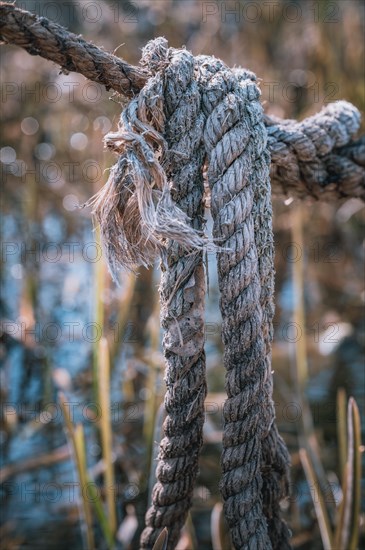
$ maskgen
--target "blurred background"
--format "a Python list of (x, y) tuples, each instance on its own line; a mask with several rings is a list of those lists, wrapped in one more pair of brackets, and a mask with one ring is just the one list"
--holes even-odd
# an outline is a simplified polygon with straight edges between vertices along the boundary
[[(1, 379), (1, 548), (6, 549), (136, 549), (154, 478), (156, 444), (160, 436), (164, 390), (158, 296), (159, 268), (141, 270), (138, 276), (121, 273), (119, 287), (112, 281), (103, 258), (98, 232), (93, 226), (89, 208), (78, 208), (104, 184), (115, 158), (103, 149), (102, 137), (116, 127), (123, 103), (120, 97), (74, 73), (63, 75), (57, 66), (13, 46), (0, 47), (2, 84), (0, 161), (2, 184)], [(364, 413), (363, 235), (364, 205), (356, 198), (343, 203), (301, 203), (286, 196), (274, 199), (274, 225), (276, 245), (276, 307), (273, 361), (277, 423), (292, 455), (291, 497), (283, 504), (283, 512), (293, 533), (294, 549), (326, 549), (326, 534), (340, 524), (348, 450), (359, 450), (357, 411), (351, 395)], [(20, 1), (16, 5), (62, 24), (75, 33), (136, 65), (143, 47), (149, 39), (163, 34), (174, 48), (184, 45), (195, 54), (215, 55), (231, 66), (244, 66), (259, 76), (265, 111), (276, 116), (301, 119), (320, 110), (326, 103), (345, 98), (364, 112), (364, 4), (357, 1), (208, 2), (195, 0), (73, 1), (62, 2)], [(215, 258), (210, 253), (206, 324), (208, 395), (204, 445), (193, 509), (177, 550), (228, 548), (219, 492), (222, 408), (225, 397)], [(360, 544), (364, 541), (364, 498), (360, 519)]]

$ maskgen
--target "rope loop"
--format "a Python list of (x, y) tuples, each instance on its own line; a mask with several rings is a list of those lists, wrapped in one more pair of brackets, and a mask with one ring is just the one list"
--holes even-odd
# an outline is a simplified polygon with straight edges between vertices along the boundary
[(166, 38), (155, 38), (143, 48), (141, 65), (150, 76), (138, 96), (132, 99), (121, 114), (118, 130), (105, 136), (105, 145), (119, 155), (105, 186), (93, 200), (94, 211), (100, 224), (110, 268), (114, 278), (120, 266), (133, 270), (139, 265), (151, 265), (158, 254), (161, 259), (161, 323), (164, 330), (163, 347), (166, 363), (166, 382), (164, 436), (160, 442), (156, 482), (141, 539), (141, 548), (152, 548), (161, 528), (167, 527), (169, 532), (168, 549), (175, 548), (191, 504), (194, 485), (198, 472), (199, 453), (203, 442), (204, 402), (207, 391), (205, 370), (204, 335), (204, 307), (205, 287), (203, 252), (209, 242), (205, 235), (204, 196), (209, 188), (213, 221), (213, 240), (216, 246), (227, 398), (224, 411), (221, 494), (234, 548), (242, 550), (280, 550), (290, 548), (290, 533), (280, 514), (280, 500), (288, 495), (290, 456), (276, 428), (271, 365), (271, 344), (273, 336), (274, 294), (274, 252), (270, 176), (272, 156), (276, 159), (275, 169), (280, 171), (284, 149), (290, 166), (287, 178), (298, 180), (299, 173), (311, 174), (316, 166), (325, 166), (327, 156), (336, 148), (346, 145), (359, 126), (359, 112), (351, 105), (342, 101), (328, 106), (320, 113), (302, 122), (266, 120), (260, 102), (260, 90), (255, 73), (241, 68), (230, 69), (221, 60), (208, 56), (194, 56), (185, 49), (169, 48)]

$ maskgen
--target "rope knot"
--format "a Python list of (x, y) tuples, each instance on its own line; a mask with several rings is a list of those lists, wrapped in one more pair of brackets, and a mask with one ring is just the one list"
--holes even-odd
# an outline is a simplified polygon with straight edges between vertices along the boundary
[(159, 37), (152, 40), (150, 40), (142, 50), (142, 57), (140, 63), (141, 66), (147, 68), (153, 75), (159, 71), (164, 69), (169, 63), (169, 52), (168, 41), (163, 37)]

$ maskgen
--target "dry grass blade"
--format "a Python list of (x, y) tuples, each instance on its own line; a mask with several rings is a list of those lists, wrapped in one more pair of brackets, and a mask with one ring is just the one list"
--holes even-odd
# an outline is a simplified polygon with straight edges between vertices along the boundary
[[(118, 315), (116, 323), (117, 328), (124, 328), (126, 325), (129, 317), (135, 290), (136, 282), (136, 278), (135, 274), (131, 273), (126, 273), (123, 277), (123, 283), (125, 286), (125, 290), (122, 297), (120, 298), (120, 302), (118, 308)], [(112, 370), (115, 363), (115, 359), (117, 354), (120, 349), (121, 345), (120, 337), (117, 334), (110, 343), (110, 348), (111, 368)], [(133, 402), (134, 396), (134, 392), (129, 400)]]
[[(195, 529), (191, 514), (190, 512), (189, 512), (185, 525), (182, 531), (182, 536), (184, 536), (185, 534), (186, 548), (188, 550), (197, 550), (198, 548), (198, 543)], [(177, 548), (180, 547), (178, 543)]]
[[(104, 323), (104, 309), (103, 296), (105, 285), (105, 274), (104, 261), (100, 258), (95, 262), (94, 269), (94, 322), (99, 332), (103, 333)], [(98, 383), (99, 379), (98, 371), (99, 369), (99, 338), (96, 338), (93, 344), (93, 387), (94, 397), (97, 402), (99, 395)], [(98, 247), (101, 248), (100, 226), (95, 229), (96, 238), (95, 239)]]
[[(293, 262), (293, 283), (295, 300), (294, 317), (295, 326), (300, 328), (305, 335), (305, 321), (304, 298), (304, 272), (302, 259)], [(296, 370), (298, 389), (300, 395), (302, 395), (308, 380), (307, 348), (305, 336), (297, 339), (295, 348), (296, 358)], [(300, 251), (304, 249), (303, 228), (303, 220), (302, 207), (298, 206), (292, 212), (291, 218), (292, 222), (292, 229), (293, 243), (298, 246)], [(305, 428), (312, 427), (312, 423), (311, 419), (307, 419), (305, 415), (305, 411), (303, 411), (303, 421), (305, 424)]]
[(116, 530), (116, 515), (114, 494), (115, 484), (113, 463), (112, 456), (112, 437), (110, 411), (110, 365), (108, 344), (106, 339), (102, 338), (99, 343), (99, 381), (98, 385), (99, 391), (99, 402), (101, 409), (100, 431), (102, 447), (102, 454), (105, 467), (105, 487), (109, 524), (112, 533), (114, 534)]
[(100, 495), (95, 483), (94, 483), (87, 477), (88, 488), (87, 492), (91, 501), (92, 501), (96, 516), (98, 520), (108, 546), (107, 545), (108, 550), (112, 550), (114, 547), (114, 537), (111, 530), (108, 519), (104, 511), (103, 506)]
[(85, 520), (87, 529), (86, 530), (87, 546), (88, 550), (93, 550), (95, 546), (93, 530), (93, 522), (90, 501), (88, 497), (87, 486), (88, 481), (87, 476), (87, 468), (84, 437), (84, 432), (82, 424), (77, 424), (73, 431), (73, 439), (78, 472), (80, 483), (82, 500)]
[[(331, 484), (329, 484), (321, 461), (318, 441), (315, 433), (313, 419), (310, 407), (305, 393), (308, 381), (308, 364), (307, 343), (305, 335), (306, 331), (306, 321), (304, 299), (304, 263), (301, 255), (299, 259), (293, 262), (293, 287), (295, 299), (295, 304), (293, 314), (293, 319), (296, 327), (301, 329), (303, 336), (298, 339), (295, 344), (295, 381), (297, 390), (298, 400), (302, 413), (301, 417), (302, 419), (301, 434), (299, 438), (300, 446), (305, 448), (316, 478), (321, 495), (327, 495), (323, 499), (323, 503), (327, 510), (326, 517), (330, 514), (335, 515), (335, 500), (332, 489)], [(305, 242), (303, 234), (303, 207), (300, 205), (292, 210), (291, 219), (293, 241), (299, 248), (299, 250), (305, 250)]]
[(68, 437), (71, 439), (72, 445), (72, 449), (74, 452), (74, 428), (68, 407), (67, 408), (68, 403), (65, 396), (63, 392), (59, 392), (58, 395), (58, 400), (59, 400), (63, 415), (66, 424), (67, 432)]
[(322, 492), (320, 488), (320, 485), (308, 453), (306, 449), (302, 448), (299, 451), (302, 464), (309, 486), (312, 490), (311, 491), (312, 498), (315, 509), (323, 544), (324, 550), (332, 550), (333, 546), (333, 537), (330, 523)]
[(75, 427), (73, 424), (64, 394), (61, 391), (58, 396), (65, 421), (67, 430), (67, 436), (76, 468), (79, 480), (81, 499), (80, 515), (82, 519), (82, 531), (84, 539), (84, 543), (86, 550), (93, 550), (95, 547), (93, 531), (93, 523), (90, 502), (92, 502), (98, 519), (109, 549), (113, 548), (113, 536), (110, 529), (108, 521), (105, 515), (99, 493), (96, 488), (95, 484), (89, 478), (87, 471), (85, 444), (83, 426), (79, 424)]
[(353, 436), (353, 444), (351, 454), (349, 451), (349, 459), (352, 459), (353, 463), (353, 470), (354, 474), (353, 479), (353, 493), (352, 491), (353, 505), (351, 523), (351, 535), (349, 547), (350, 550), (356, 550), (358, 542), (359, 532), (359, 522), (361, 503), (361, 453), (360, 449), (361, 443), (361, 423), (359, 410), (355, 399), (351, 397), (349, 401), (349, 423), (352, 428), (351, 432)]
[(341, 540), (342, 535), (343, 531), (344, 520), (346, 507), (348, 506), (346, 497), (347, 493), (347, 489), (348, 475), (347, 476), (348, 465), (346, 462), (343, 470), (342, 487), (342, 492), (343, 496), (340, 504), (338, 510), (336, 528), (334, 536), (334, 548), (340, 548)]
[(168, 538), (168, 531), (166, 527), (161, 531), (161, 532), (156, 541), (154, 545), (152, 550), (167, 550)]
[(355, 400), (351, 397), (349, 400), (347, 414), (347, 435), (348, 443), (347, 460), (343, 480), (343, 501), (341, 504), (340, 515), (336, 531), (335, 538), (336, 547), (343, 548), (350, 550), (356, 550), (358, 541), (361, 491), (361, 456), (360, 452), (361, 436), (361, 428), (359, 411)]
[(214, 506), (211, 515), (211, 538), (213, 550), (227, 550), (232, 548), (228, 527), (224, 516), (222, 503), (218, 502)]
[(88, 537), (88, 550), (92, 550), (95, 546), (94, 542), (92, 509), (90, 503), (91, 501), (98, 519), (105, 538), (108, 544), (108, 550), (113, 549), (113, 535), (110, 529), (109, 523), (103, 509), (103, 505), (95, 483), (91, 481), (88, 475), (87, 470), (85, 442), (83, 426), (80, 424), (75, 427), (74, 434), (75, 446), (80, 482), (82, 488), (82, 498), (85, 512), (86, 522), (88, 529), (87, 533)]
[(339, 451), (339, 455), (340, 469), (341, 479), (344, 479), (345, 469), (347, 457), (347, 430), (346, 419), (347, 415), (346, 406), (346, 393), (344, 389), (340, 388), (337, 393), (337, 434)]

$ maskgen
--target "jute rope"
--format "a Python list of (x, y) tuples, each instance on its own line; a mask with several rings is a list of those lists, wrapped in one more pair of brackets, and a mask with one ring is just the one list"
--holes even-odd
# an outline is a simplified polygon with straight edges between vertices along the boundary
[[(359, 124), (359, 112), (345, 101), (330, 105), (318, 115), (302, 122), (265, 122), (255, 75), (246, 70), (231, 70), (222, 61), (206, 56), (193, 57), (188, 51), (169, 48), (165, 39), (159, 38), (150, 42), (143, 51), (142, 66), (151, 76), (137, 98), (132, 100), (122, 114), (118, 132), (106, 135), (106, 144), (120, 155), (105, 187), (95, 199), (95, 211), (100, 223), (113, 273), (121, 266), (131, 268), (139, 264), (149, 265), (158, 252), (161, 257), (161, 320), (164, 331), (163, 347), (166, 360), (166, 418), (157, 469), (157, 480), (141, 541), (141, 548), (151, 548), (162, 527), (169, 527), (169, 549), (175, 547), (190, 506), (201, 446), (206, 391), (204, 343), (204, 278), (202, 252), (208, 241), (203, 234), (203, 171), (206, 162), (214, 224), (213, 236), (217, 254), (227, 399), (224, 408), (224, 420), (221, 492), (233, 543), (236, 549), (290, 549), (290, 532), (280, 516), (280, 501), (288, 494), (289, 454), (277, 430), (272, 394), (271, 352), (274, 306), (274, 257), (270, 177), (270, 151), (280, 159), (284, 153), (288, 161), (287, 189), (298, 180), (297, 168), (311, 182), (318, 167), (326, 166), (326, 159), (333, 151), (347, 143)], [(281, 177), (279, 159), (274, 177)]]
[(106, 184), (92, 202), (101, 227), (110, 268), (114, 277), (121, 266), (131, 269), (152, 263), (158, 254), (161, 259), (161, 322), (164, 329), (163, 347), (166, 360), (166, 418), (157, 469), (157, 479), (141, 540), (141, 548), (151, 548), (162, 527), (169, 527), (168, 549), (174, 548), (190, 507), (201, 445), (206, 391), (204, 343), (204, 301), (205, 289), (202, 256), (207, 240), (204, 234), (203, 169), (206, 163), (214, 224), (213, 235), (217, 253), (227, 398), (224, 408), (224, 421), (221, 492), (234, 547), (240, 549), (290, 549), (289, 531), (280, 516), (280, 500), (287, 495), (289, 455), (277, 431), (272, 393), (271, 354), (274, 281), (272, 220), (270, 174), (277, 193), (316, 198), (364, 197), (365, 140), (351, 141), (360, 126), (360, 113), (348, 102), (337, 102), (328, 106), (318, 114), (299, 123), (265, 117), (259, 101), (260, 94), (254, 73), (240, 69), (232, 70), (215, 58), (205, 56), (193, 57), (188, 51), (169, 48), (165, 39), (159, 38), (149, 43), (144, 50), (140, 67), (133, 67), (49, 21), (0, 2), (0, 39), (17, 44), (33, 54), (39, 54), (60, 64), (64, 71), (73, 70), (133, 98), (122, 113), (118, 131), (107, 135), (104, 142), (120, 156)]
[(163, 346), (166, 362), (166, 382), (164, 436), (161, 442), (157, 470), (157, 482), (152, 493), (152, 504), (146, 516), (146, 527), (141, 538), (141, 548), (152, 548), (161, 528), (169, 527), (169, 548), (174, 548), (190, 507), (194, 484), (198, 471), (198, 459), (201, 446), (206, 392), (204, 340), (204, 309), (205, 285), (202, 259), (203, 191), (202, 166), (205, 154), (202, 138), (205, 117), (201, 111), (198, 85), (194, 78), (194, 58), (188, 51), (168, 49), (165, 39), (160, 39), (147, 45), (143, 52), (142, 63), (157, 74), (148, 81), (138, 97), (131, 102), (122, 114), (118, 131), (107, 135), (105, 140), (108, 147), (119, 153), (119, 159), (106, 185), (94, 200), (95, 213), (100, 222), (109, 260), (114, 276), (119, 264), (129, 267), (151, 263), (158, 252), (162, 255), (160, 292), (161, 310), (161, 323), (164, 330)]
[[(162, 272), (160, 289), (161, 311), (161, 322), (164, 329), (163, 347), (166, 360), (166, 387), (165, 405), (167, 416), (164, 425), (165, 437), (161, 440), (156, 484), (152, 496), (152, 504), (146, 516), (146, 527), (141, 538), (141, 548), (151, 548), (161, 527), (168, 526), (169, 536), (168, 548), (174, 548), (190, 507), (194, 484), (198, 471), (198, 458), (203, 439), (204, 405), (206, 393), (204, 339), (204, 308), (205, 288), (202, 251), (197, 250), (187, 253), (177, 241), (169, 239), (166, 249), (166, 258), (161, 267)], [(171, 193), (178, 207), (189, 217), (191, 226), (200, 233), (203, 226), (203, 181), (201, 169), (204, 157), (202, 138), (204, 119), (200, 107), (200, 95), (194, 76), (194, 58), (188, 51), (168, 49), (166, 40), (159, 40), (146, 46), (142, 62), (156, 70), (167, 65), (157, 76), (161, 84), (161, 95), (164, 104), (163, 111), (166, 119), (165, 134), (169, 149), (169, 154), (166, 160), (166, 173), (172, 182)]]
[(203, 105), (208, 116), (204, 135), (208, 157), (208, 179), (212, 194), (213, 235), (226, 251), (218, 253), (218, 271), (223, 323), (222, 334), (225, 347), (224, 362), (226, 369), (226, 388), (228, 396), (224, 409), (224, 422), (221, 492), (225, 501), (224, 509), (230, 527), (233, 544), (237, 548), (272, 548), (263, 503), (263, 463), (262, 443), (270, 432), (274, 416), (271, 394), (270, 349), (273, 307), (273, 241), (272, 237), (269, 172), (270, 160), (267, 150), (267, 139), (259, 97), (260, 93), (254, 81), (254, 75), (245, 71), (231, 71), (220, 61), (202, 58), (201, 73)]
[[(281, 185), (286, 194), (300, 197), (309, 196), (320, 199), (321, 193), (329, 199), (333, 195), (338, 197), (345, 196), (357, 196), (364, 199), (363, 194), (360, 190), (358, 183), (365, 182), (365, 141), (364, 137), (357, 142), (356, 152), (352, 144), (352, 149), (346, 146), (360, 127), (360, 112), (349, 103), (344, 101), (338, 101), (327, 106), (319, 113), (302, 121), (266, 119), (266, 123), (268, 131), (268, 144), (271, 155), (272, 163), (271, 178), (277, 185)], [(297, 184), (298, 180), (305, 182), (305, 186), (300, 189)]]

